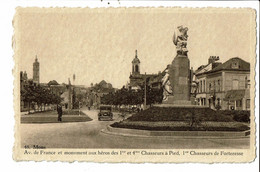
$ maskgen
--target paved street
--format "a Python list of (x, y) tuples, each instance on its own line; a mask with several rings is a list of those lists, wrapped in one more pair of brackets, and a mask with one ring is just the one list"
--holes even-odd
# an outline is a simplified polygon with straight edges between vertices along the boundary
[(21, 134), (21, 146), (29, 145), (30, 146), (35, 145), (42, 146), (48, 148), (132, 148), (155, 149), (159, 148), (163, 149), (172, 148), (179, 149), (214, 148), (249, 148), (249, 138), (233, 139), (198, 139), (162, 138), (147, 138), (143, 137), (123, 136), (111, 135), (100, 132), (101, 130), (106, 128), (107, 125), (122, 119), (117, 113), (114, 113), (114, 121), (98, 121), (97, 116), (98, 111), (94, 110), (89, 111), (87, 110), (82, 110), (93, 120), (88, 122), (60, 123), (31, 124), (21, 124), (20, 128)]

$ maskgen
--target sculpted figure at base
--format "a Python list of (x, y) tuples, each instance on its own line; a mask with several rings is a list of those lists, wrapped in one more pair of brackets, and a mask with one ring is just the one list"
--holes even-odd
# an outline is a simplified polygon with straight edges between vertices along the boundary
[(172, 88), (169, 78), (169, 64), (165, 70), (165, 74), (163, 78), (162, 79), (163, 95), (163, 101), (167, 101), (168, 100), (168, 96), (171, 95), (172, 95)]
[(194, 74), (192, 79), (191, 86), (191, 93), (195, 98), (196, 96), (196, 95), (198, 91), (198, 84), (199, 84), (197, 79), (195, 75)]

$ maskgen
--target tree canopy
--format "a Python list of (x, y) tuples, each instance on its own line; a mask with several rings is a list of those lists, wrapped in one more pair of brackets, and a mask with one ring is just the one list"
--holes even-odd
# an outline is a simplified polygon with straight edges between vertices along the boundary
[[(39, 108), (40, 106), (42, 111), (42, 106), (44, 106), (44, 110), (46, 104), (59, 104), (62, 100), (62, 98), (58, 95), (53, 94), (50, 89), (43, 87), (39, 85), (35, 85), (34, 83), (29, 81), (28, 85), (24, 86), (24, 89), (21, 89), (21, 95), (20, 93), (21, 99), (22, 101), (30, 103), (29, 104), (29, 108), (32, 103), (38, 105)], [(29, 109), (30, 111), (30, 108)]]
[[(142, 89), (137, 90), (127, 89), (123, 87), (123, 88), (119, 90), (114, 93), (110, 93), (105, 95), (102, 97), (101, 98), (101, 102), (102, 104), (117, 105), (121, 106), (122, 105), (140, 105), (144, 103), (144, 86), (140, 88)], [(146, 101), (148, 105), (150, 105), (156, 103), (161, 103), (163, 98), (161, 89), (153, 88), (149, 88), (151, 87), (147, 86), (146, 91)]]

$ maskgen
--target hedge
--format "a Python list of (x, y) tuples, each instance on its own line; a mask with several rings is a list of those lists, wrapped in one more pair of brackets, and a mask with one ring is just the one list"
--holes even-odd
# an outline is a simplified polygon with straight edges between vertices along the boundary
[(250, 122), (250, 111), (237, 111), (225, 110), (215, 111), (209, 108), (205, 108), (173, 107), (152, 107), (150, 108), (145, 110), (132, 115), (132, 116), (127, 119), (127, 120), (132, 121), (154, 121), (152, 122), (161, 121), (187, 121), (191, 116), (192, 115), (199, 119), (201, 121), (207, 121), (226, 122), (230, 122), (234, 121), (243, 122)]

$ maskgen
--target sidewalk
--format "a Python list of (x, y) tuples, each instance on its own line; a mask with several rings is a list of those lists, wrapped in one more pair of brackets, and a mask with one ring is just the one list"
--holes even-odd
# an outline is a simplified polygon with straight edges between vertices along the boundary
[[(58, 120), (58, 115), (56, 111), (49, 111), (47, 112), (41, 112), (33, 114), (21, 114), (21, 123), (60, 123)], [(89, 116), (85, 114), (86, 115), (63, 115), (62, 118), (62, 122), (85, 122), (93, 120), (89, 117)]]

